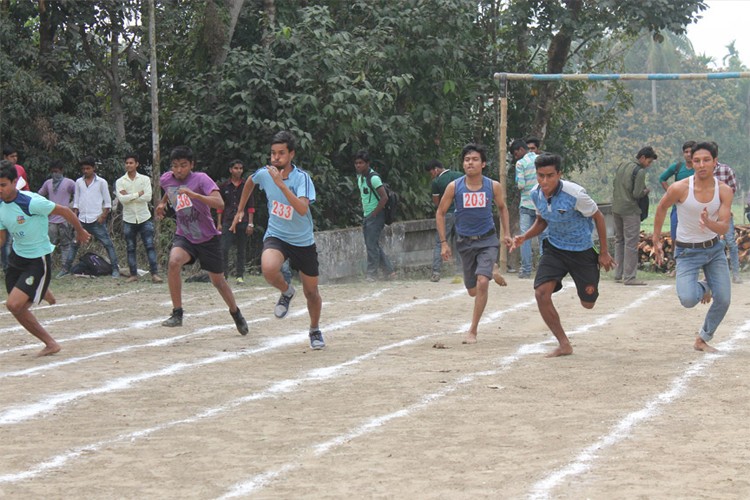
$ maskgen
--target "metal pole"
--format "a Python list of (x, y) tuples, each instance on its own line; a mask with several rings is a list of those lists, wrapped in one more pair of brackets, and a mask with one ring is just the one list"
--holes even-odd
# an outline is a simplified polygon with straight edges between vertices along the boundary
[[(506, 164), (507, 148), (507, 100), (508, 80), (505, 78), (499, 78), (499, 116), (498, 139), (498, 157), (499, 181), (501, 186), (501, 190), (504, 197), (507, 189), (507, 168)], [(508, 256), (507, 249), (503, 243), (502, 224), (500, 223), (500, 244), (499, 249), (500, 259), (499, 266), (501, 273), (507, 273), (507, 260)]]

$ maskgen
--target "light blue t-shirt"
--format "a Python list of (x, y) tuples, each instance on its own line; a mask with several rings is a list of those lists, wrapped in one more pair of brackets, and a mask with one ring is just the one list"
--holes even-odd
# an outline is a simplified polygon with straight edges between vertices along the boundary
[[(261, 189), (265, 191), (268, 201), (269, 223), (264, 238), (275, 237), (291, 245), (302, 247), (314, 245), (313, 224), (311, 212), (309, 206), (305, 215), (300, 215), (291, 205), (281, 189), (276, 184), (265, 166), (264, 167), (257, 170), (251, 177), (252, 181)], [(288, 178), (283, 181), (297, 198), (307, 198), (311, 205), (316, 200), (315, 188), (310, 175), (305, 171), (293, 165)]]
[(548, 223), (548, 242), (558, 249), (572, 251), (582, 251), (592, 247), (592, 232), (594, 228), (592, 217), (598, 210), (598, 206), (590, 197), (583, 187), (572, 182), (560, 180), (556, 191), (548, 200), (539, 186), (533, 189), (530, 196), (536, 208), (536, 213)]
[(19, 191), (15, 200), (11, 202), (0, 202), (0, 230), (7, 230), (13, 237), (12, 247), (15, 253), (19, 256), (30, 259), (42, 257), (54, 251), (55, 246), (51, 244), (48, 234), (48, 227), (49, 215), (55, 208), (56, 204), (40, 195), (27, 191)]

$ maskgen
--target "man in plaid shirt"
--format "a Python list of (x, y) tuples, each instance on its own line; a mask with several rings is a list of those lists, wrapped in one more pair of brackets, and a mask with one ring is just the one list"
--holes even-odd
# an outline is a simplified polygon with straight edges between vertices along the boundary
[[(734, 224), (732, 215), (729, 221), (729, 227), (727, 232), (724, 237), (726, 244), (729, 249), (730, 257), (730, 264), (732, 275), (732, 282), (736, 284), (742, 283), (742, 279), (740, 275), (739, 257)], [(733, 169), (724, 163), (717, 162), (714, 172), (714, 177), (718, 180), (728, 185), (732, 190), (735, 195), (738, 187), (735, 173)], [(712, 141), (718, 152), (719, 147), (717, 143)]]

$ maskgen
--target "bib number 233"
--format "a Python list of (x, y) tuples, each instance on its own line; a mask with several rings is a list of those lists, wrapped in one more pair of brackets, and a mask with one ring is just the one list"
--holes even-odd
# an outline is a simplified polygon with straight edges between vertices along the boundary
[(293, 213), (293, 207), (273, 200), (272, 207), (272, 214), (275, 216), (285, 220), (291, 220)]
[(464, 208), (482, 208), (486, 206), (486, 194), (483, 192), (476, 192), (472, 193), (463, 193), (463, 204)]

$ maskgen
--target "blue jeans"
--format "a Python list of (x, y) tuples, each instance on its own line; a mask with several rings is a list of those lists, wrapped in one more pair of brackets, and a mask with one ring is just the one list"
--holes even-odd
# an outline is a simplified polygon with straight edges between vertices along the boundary
[[(445, 213), (445, 236), (451, 247), (454, 255), (456, 264), (456, 271), (462, 269), (462, 267), (460, 255), (455, 246), (455, 242), (457, 234), (455, 230), (455, 213)], [(438, 274), (441, 272), (442, 262), (440, 237), (436, 231), (435, 238), (435, 245), (433, 253), (432, 272)]]
[[(520, 271), (522, 275), (530, 275), (532, 271), (533, 253), (531, 240), (526, 240), (521, 246), (521, 267)], [(519, 207), (519, 229), (521, 234), (525, 233), (533, 224), (536, 219), (536, 210), (524, 207)], [(546, 235), (546, 230), (537, 237), (540, 257), (543, 253), (543, 247), (542, 242)]]
[(367, 255), (367, 276), (373, 278), (377, 277), (378, 269), (382, 268), (386, 277), (395, 271), (388, 257), (380, 246), (379, 239), (385, 224), (385, 213), (382, 211), (375, 216), (369, 216), (364, 218), (363, 225), (363, 231)]
[(725, 237), (725, 242), (729, 249), (730, 263), (731, 271), (733, 277), (739, 277), (740, 273), (739, 255), (737, 242), (736, 239), (735, 228), (732, 215), (729, 221), (729, 227)]
[(248, 237), (246, 233), (247, 225), (246, 221), (237, 224), (234, 232), (229, 231), (233, 220), (231, 219), (222, 223), (221, 245), (222, 249), (225, 276), (228, 276), (229, 264), (229, 253), (232, 246), (236, 246), (236, 260), (235, 273), (238, 278), (244, 276), (246, 250)]
[(8, 267), (8, 259), (11, 251), (12, 245), (12, 236), (10, 231), (6, 231), (6, 239), (5, 243), (0, 250), (0, 258), (2, 262), (2, 266), (3, 272), (6, 272)]
[[(97, 222), (89, 223), (81, 222), (83, 228), (92, 235), (92, 237), (101, 243), (105, 247), (111, 264), (113, 268), (113, 275), (115, 272), (119, 273), (119, 267), (116, 253), (112, 242), (108, 234), (107, 228), (105, 224), (101, 224)], [(70, 258), (69, 262), (65, 263), (64, 268), (68, 269), (72, 268), (72, 264), (74, 261), (77, 253), (80, 246), (76, 240), (70, 253)]]
[(73, 227), (68, 222), (54, 223), (50, 222), (48, 226), (48, 235), (51, 243), (61, 250), (61, 262), (63, 263), (62, 270), (66, 272), (70, 272), (70, 268), (65, 268), (65, 263), (72, 261), (71, 254), (75, 238)]
[(158, 274), (158, 266), (156, 253), (154, 243), (154, 228), (152, 219), (139, 224), (134, 224), (123, 222), (124, 235), (127, 246), (127, 254), (128, 264), (131, 276), (137, 276), (137, 263), (136, 252), (137, 238), (140, 233), (146, 251), (149, 263), (150, 273), (154, 275)]
[(725, 245), (720, 241), (712, 247), (707, 249), (699, 248), (695, 249), (675, 247), (676, 269), (676, 286), (678, 297), (682, 305), (687, 308), (692, 308), (700, 302), (706, 291), (704, 284), (698, 281), (699, 273), (702, 268), (705, 275), (708, 288), (712, 293), (712, 301), (699, 334), (702, 339), (707, 342), (713, 338), (714, 333), (723, 319), (729, 307), (731, 299), (731, 284), (725, 251)]

